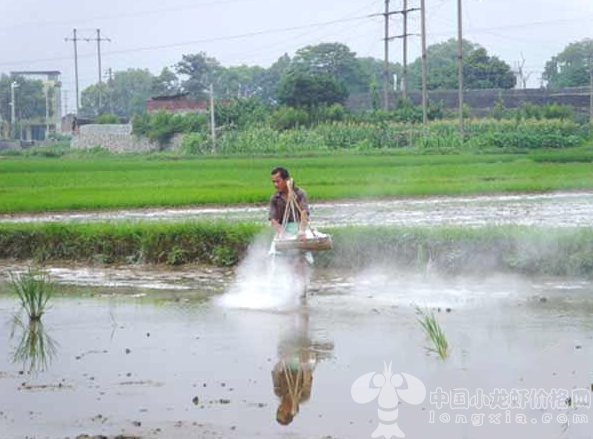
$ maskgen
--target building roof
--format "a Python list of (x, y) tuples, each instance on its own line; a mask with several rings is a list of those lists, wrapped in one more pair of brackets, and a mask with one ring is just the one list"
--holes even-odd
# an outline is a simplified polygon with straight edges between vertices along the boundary
[(208, 107), (208, 101), (196, 101), (188, 99), (184, 96), (180, 97), (176, 96), (174, 97), (161, 97), (158, 99), (151, 99), (146, 102), (146, 107), (148, 111), (153, 111), (164, 110), (173, 112), (180, 111), (193, 111), (191, 112), (207, 111)]
[(175, 100), (186, 99), (189, 94), (188, 92), (182, 92), (184, 93), (180, 93), (172, 95), (162, 95), (151, 97), (151, 100), (160, 101), (167, 100)]
[(60, 71), (54, 70), (43, 70), (39, 71), (12, 71), (9, 73), (16, 75), (60, 75), (61, 73)]

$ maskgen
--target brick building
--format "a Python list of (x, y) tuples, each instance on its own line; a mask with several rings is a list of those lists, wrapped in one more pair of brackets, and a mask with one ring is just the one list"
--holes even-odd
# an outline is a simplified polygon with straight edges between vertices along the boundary
[(177, 95), (153, 97), (146, 102), (146, 108), (148, 113), (151, 113), (162, 110), (172, 113), (186, 114), (187, 113), (208, 113), (209, 104), (208, 101), (198, 101), (189, 99), (187, 93), (182, 93)]

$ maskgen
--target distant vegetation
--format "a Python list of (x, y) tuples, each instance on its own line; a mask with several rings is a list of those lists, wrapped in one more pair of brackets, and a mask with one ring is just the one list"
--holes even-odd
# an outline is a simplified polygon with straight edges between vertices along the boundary
[(575, 122), (573, 108), (554, 104), (538, 106), (528, 104), (516, 109), (506, 109), (499, 100), (488, 119), (467, 119), (463, 140), (458, 134), (457, 121), (450, 118), (451, 114), (440, 105), (431, 102), (428, 114), (431, 123), (423, 129), (421, 108), (404, 101), (400, 102), (397, 110), (354, 113), (339, 105), (306, 107), (270, 106), (258, 100), (241, 99), (217, 107), (215, 112), (218, 131), (216, 149), (212, 145), (207, 114), (172, 115), (163, 111), (148, 115), (136, 116), (133, 120), (133, 132), (165, 145), (175, 133), (186, 133), (181, 152), (188, 154), (203, 154), (215, 151), (222, 154), (256, 154), (291, 153), (339, 150), (371, 151), (380, 149), (415, 148), (418, 152), (471, 151), (478, 153), (493, 152), (516, 152), (538, 148), (562, 148), (578, 146), (591, 138), (592, 129), (589, 124)]

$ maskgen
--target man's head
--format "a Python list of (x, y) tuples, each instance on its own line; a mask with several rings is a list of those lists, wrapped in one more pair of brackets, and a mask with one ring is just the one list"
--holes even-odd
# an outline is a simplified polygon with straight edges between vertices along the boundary
[(298, 405), (295, 409), (293, 399), (290, 395), (286, 394), (282, 398), (277, 410), (276, 418), (278, 423), (282, 425), (286, 425), (290, 424), (293, 420), (295, 415), (298, 410)]
[(285, 168), (281, 167), (277, 167), (272, 170), (271, 175), (271, 179), (274, 186), (278, 191), (283, 192), (287, 192), (287, 181), (290, 177), (289, 172)]

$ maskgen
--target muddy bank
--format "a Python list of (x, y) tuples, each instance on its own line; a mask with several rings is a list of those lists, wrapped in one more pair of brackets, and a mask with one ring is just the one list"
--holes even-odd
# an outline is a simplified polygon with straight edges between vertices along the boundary
[[(11, 337), (12, 315), (18, 309), (13, 297), (0, 291), (0, 348), (1, 438), (74, 438), (82, 434), (112, 438), (119, 435), (157, 439), (205, 437), (227, 439), (241, 438), (352, 439), (370, 436), (379, 424), (377, 398), (361, 405), (352, 399), (352, 383), (367, 373), (382, 374), (391, 361), (393, 374), (409, 373), (423, 382), (427, 395), (418, 405), (400, 400), (398, 424), (407, 437), (458, 437), (477, 438), (524, 437), (555, 438), (563, 436), (581, 439), (589, 438), (593, 411), (583, 407), (520, 407), (512, 409), (509, 423), (504, 406), (452, 409), (450, 402), (437, 405), (430, 392), (465, 389), (474, 397), (480, 388), (488, 394), (496, 389), (551, 392), (555, 389), (590, 391), (593, 357), (592, 335), (593, 287), (590, 282), (567, 279), (508, 276), (448, 278), (407, 275), (379, 269), (359, 271), (316, 271), (307, 302), (290, 309), (250, 309), (222, 306), (220, 299), (237, 280), (231, 273), (199, 277), (197, 267), (184, 267), (168, 274), (162, 271), (155, 279), (155, 290), (145, 283), (148, 268), (129, 274), (123, 287), (97, 285), (99, 278), (106, 282), (118, 275), (112, 270), (89, 270), (76, 285), (59, 291), (43, 321), (45, 339), (52, 339), (57, 349), (43, 368), (30, 369), (31, 363), (14, 362), (14, 353), (28, 329), (17, 327)], [(294, 419), (286, 426), (276, 421), (279, 400), (273, 375), (278, 366), (291, 361), (296, 355), (313, 369), (309, 396), (300, 403)], [(416, 319), (412, 303), (432, 308), (451, 345), (450, 356), (443, 362), (425, 350), (430, 345)], [(457, 413), (485, 416), (483, 426), (453, 422)], [(175, 276), (186, 279), (187, 290), (176, 290)], [(206, 286), (222, 278), (223, 287), (217, 291)], [(572, 422), (574, 414), (587, 416), (589, 423)], [(75, 269), (61, 280), (76, 281)], [(527, 416), (528, 425), (516, 421), (517, 414)], [(501, 416), (498, 424), (488, 422), (490, 415)], [(247, 291), (254, 300), (265, 292)], [(150, 301), (151, 294), (157, 293), (163, 300)], [(448, 414), (453, 419), (445, 424), (441, 417)], [(544, 415), (552, 415), (551, 422), (543, 422)]]
[[(448, 227), (351, 226), (321, 229), (333, 236), (333, 250), (316, 254), (317, 266), (325, 268), (337, 267), (358, 269), (379, 264), (393, 269), (404, 268), (408, 270), (422, 272), (433, 270), (446, 273), (476, 273), (496, 271), (550, 275), (589, 276), (593, 274), (593, 228), (561, 228), (506, 226), (472, 228)], [(175, 266), (190, 263), (210, 264), (216, 266), (234, 266), (241, 261), (249, 249), (257, 249), (265, 259), (272, 238), (271, 229), (252, 223), (233, 223), (229, 222), (207, 223), (188, 223), (25, 224), (0, 225), (0, 258), (33, 261), (42, 264), (53, 261), (73, 261), (96, 265), (152, 263)]]

